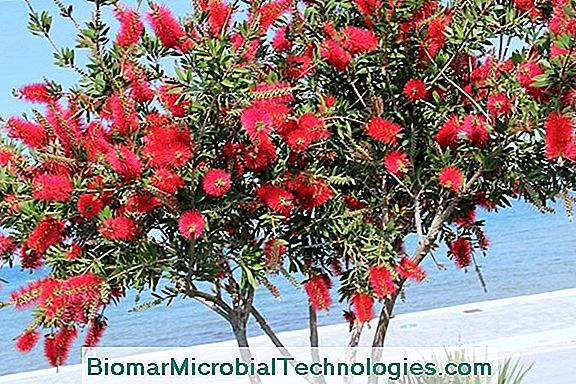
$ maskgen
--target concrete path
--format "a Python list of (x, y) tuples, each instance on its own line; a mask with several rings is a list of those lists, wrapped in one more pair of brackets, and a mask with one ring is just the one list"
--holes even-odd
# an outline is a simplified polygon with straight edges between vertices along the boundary
[[(576, 384), (576, 288), (542, 294), (483, 302), (400, 315), (392, 319), (391, 328), (387, 340), (387, 347), (438, 347), (470, 345), (495, 347), (498, 351), (499, 358), (511, 356), (516, 358), (526, 365), (535, 363), (524, 384)], [(63, 367), (57, 375), (53, 369), (6, 376), (0, 376), (0, 383), (37, 384), (80, 384), (80, 366)], [(321, 345), (339, 347), (346, 346), (348, 332), (346, 324), (339, 324), (320, 328)], [(287, 346), (306, 346), (308, 342), (307, 330), (280, 333), (280, 337)], [(253, 347), (270, 345), (266, 337), (259, 336), (250, 340)], [(369, 346), (372, 329), (365, 333), (361, 340), (361, 345)], [(232, 341), (215, 344), (223, 347), (235, 345)], [(191, 349), (201, 350), (201, 346)]]

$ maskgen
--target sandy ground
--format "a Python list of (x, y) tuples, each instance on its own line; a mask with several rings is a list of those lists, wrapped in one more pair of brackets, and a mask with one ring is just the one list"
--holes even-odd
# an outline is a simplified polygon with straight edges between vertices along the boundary
[[(487, 346), (496, 348), (499, 358), (511, 356), (516, 358), (526, 365), (535, 363), (523, 384), (574, 384), (576, 375), (576, 303), (576, 289), (569, 289), (541, 294), (475, 303), (396, 316), (392, 321), (387, 341), (388, 347), (408, 347)], [(4, 376), (0, 376), (0, 383), (39, 384), (74, 384), (82, 382), (80, 366), (68, 366), (60, 369), (59, 374), (54, 370), (44, 370)], [(320, 328), (321, 345), (339, 347), (346, 346), (348, 330), (347, 324), (339, 324)], [(308, 342), (307, 329), (281, 333), (280, 337), (287, 346), (306, 346)], [(251, 339), (251, 345), (255, 347), (270, 346), (268, 338), (260, 336)], [(202, 345), (178, 350), (177, 354), (184, 354), (202, 350)], [(361, 345), (369, 345), (371, 331), (367, 331), (361, 340)], [(224, 347), (234, 345), (233, 341), (212, 345)]]

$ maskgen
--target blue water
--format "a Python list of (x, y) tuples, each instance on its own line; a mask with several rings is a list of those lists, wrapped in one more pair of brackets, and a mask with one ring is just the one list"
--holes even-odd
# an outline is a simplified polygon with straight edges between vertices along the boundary
[[(406, 301), (397, 303), (396, 313), (403, 313), (456, 305), (485, 300), (532, 294), (576, 287), (576, 224), (569, 223), (561, 206), (557, 214), (541, 215), (533, 207), (517, 202), (512, 209), (504, 210), (497, 214), (483, 212), (479, 217), (487, 219), (486, 230), (491, 242), (491, 247), (487, 258), (477, 257), (489, 289), (487, 293), (482, 290), (475, 273), (459, 271), (444, 257), (445, 249), (436, 251), (437, 260), (449, 268), (440, 272), (430, 258), (425, 265), (429, 275), (429, 280), (421, 284), (409, 286), (406, 291)], [(127, 313), (134, 305), (133, 293), (122, 304), (107, 311), (110, 326), (102, 341), (101, 346), (187, 346), (231, 339), (232, 335), (226, 323), (213, 313), (191, 300), (178, 300), (169, 307), (162, 306), (138, 313)], [(280, 301), (274, 299), (264, 287), (258, 291), (257, 305), (267, 317), (272, 327), (278, 331), (307, 328), (307, 305), (304, 293), (294, 288), (280, 276), (272, 280), (280, 287), (282, 294)], [(31, 314), (10, 309), (0, 310), (0, 375), (37, 369), (47, 368), (40, 345), (28, 355), (22, 356), (14, 349), (12, 340), (25, 328), (31, 318)], [(17, 270), (2, 269), (0, 277), (10, 282), (0, 293), (0, 299), (5, 299), (13, 287), (21, 286), (31, 276), (23, 275)], [(319, 321), (322, 326), (341, 322), (342, 305), (337, 305), (327, 314), (320, 314)], [(68, 363), (79, 363), (80, 350), (77, 344)], [(251, 336), (260, 334), (259, 329), (252, 323), (250, 330)]]

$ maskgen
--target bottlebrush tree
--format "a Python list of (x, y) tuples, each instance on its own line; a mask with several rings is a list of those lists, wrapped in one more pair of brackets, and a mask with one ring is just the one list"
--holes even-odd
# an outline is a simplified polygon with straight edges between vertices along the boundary
[[(311, 346), (317, 346), (316, 312), (328, 309), (333, 301), (332, 280), (340, 279), (339, 298), (351, 304), (344, 316), (351, 324), (350, 346), (357, 345), (364, 323), (376, 322), (373, 347), (383, 346), (390, 315), (406, 280), (423, 281), (427, 276), (420, 264), (442, 241), (448, 246), (448, 257), (460, 268), (477, 269), (474, 256), (487, 250), (489, 243), (475, 214), (477, 208), (492, 210), (509, 205), (509, 199), (522, 198), (548, 212), (547, 201), (560, 197), (570, 206), (576, 179), (576, 144), (574, 136), (576, 22), (572, 3), (560, 0), (550, 3), (461, 0), (449, 3), (430, 1), (245, 1), (197, 0), (190, 14), (179, 19), (165, 6), (150, 2), (131, 9), (112, 0), (94, 0), (94, 18), (82, 27), (70, 7), (56, 0), (62, 16), (78, 27), (77, 47), (58, 49), (50, 35), (51, 18), (29, 4), (32, 33), (46, 37), (54, 45), (57, 64), (78, 72), (79, 82), (67, 91), (52, 81), (24, 86), (15, 95), (37, 105), (28, 116), (7, 118), (0, 153), (1, 228), (0, 253), (7, 266), (19, 259), (22, 270), (48, 268), (49, 276), (14, 291), (7, 305), (35, 309), (33, 322), (16, 340), (18, 350), (29, 351), (44, 332), (44, 349), (51, 365), (62, 365), (77, 331), (87, 328), (86, 345), (95, 345), (107, 324), (102, 311), (130, 289), (157, 291), (157, 304), (183, 295), (199, 301), (228, 320), (240, 346), (247, 346), (246, 325), (251, 315), (279, 348), (283, 346), (258, 310), (253, 293), (260, 285), (279, 295), (267, 276), (280, 273), (296, 283), (304, 275), (303, 286), (310, 299)], [(113, 35), (101, 15), (109, 10), (118, 21)], [(74, 50), (86, 50), (89, 62), (82, 66), (74, 60)], [(412, 235), (417, 239), (413, 250), (403, 246)]]

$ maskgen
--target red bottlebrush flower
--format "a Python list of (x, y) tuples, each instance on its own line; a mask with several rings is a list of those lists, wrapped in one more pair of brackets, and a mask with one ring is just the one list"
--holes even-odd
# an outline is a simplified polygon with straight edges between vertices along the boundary
[(572, 159), (576, 156), (576, 141), (574, 135), (574, 121), (568, 116), (553, 112), (548, 117), (545, 123), (546, 145), (546, 155), (548, 159), (554, 160), (560, 157)]
[(292, 47), (292, 43), (287, 37), (287, 27), (283, 27), (278, 29), (274, 35), (272, 41), (272, 45), (275, 50), (279, 52), (285, 52), (289, 51)]
[(374, 139), (390, 145), (396, 145), (398, 142), (398, 135), (403, 131), (403, 127), (398, 124), (392, 122), (378, 117), (372, 117), (368, 122), (366, 126), (366, 131), (368, 135)]
[(294, 206), (294, 195), (285, 189), (268, 184), (261, 187), (257, 189), (256, 193), (259, 198), (263, 201), (266, 206), (275, 211), (287, 217), (290, 215)]
[(215, 37), (220, 36), (221, 32), (226, 29), (230, 22), (232, 17), (232, 8), (223, 1), (221, 0), (208, 0), (207, 8), (208, 14), (208, 21), (211, 35)]
[(422, 268), (407, 257), (403, 257), (400, 262), (400, 263), (395, 266), (395, 270), (401, 277), (418, 282), (423, 281), (426, 277), (426, 272)]
[(85, 340), (83, 346), (86, 347), (96, 347), (102, 338), (103, 334), (107, 327), (106, 321), (100, 317), (97, 317), (91, 321), (90, 326), (87, 332)]
[(247, 108), (242, 112), (241, 121), (243, 127), (251, 139), (256, 140), (262, 138), (267, 138), (271, 132), (273, 127), (273, 120), (270, 114), (259, 105), (258, 104), (254, 104)]
[(521, 86), (527, 89), (531, 89), (535, 77), (544, 74), (544, 71), (538, 63), (534, 62), (526, 62), (521, 64), (516, 74), (516, 78), (519, 82)]
[(31, 282), (26, 287), (22, 287), (11, 293), (10, 298), (11, 298), (11, 302), (15, 304), (16, 309), (23, 309), (38, 304), (41, 299), (41, 295), (46, 286), (51, 286), (53, 283), (53, 279), (49, 278), (44, 278), (39, 280)]
[(204, 216), (201, 212), (193, 210), (188, 210), (183, 213), (180, 218), (178, 223), (178, 227), (180, 232), (185, 238), (190, 239), (195, 239), (199, 238), (204, 231), (206, 225)]
[(26, 353), (32, 350), (39, 340), (40, 334), (36, 329), (27, 329), (17, 338), (16, 343), (16, 348), (19, 352)]
[(16, 246), (16, 245), (12, 237), (0, 234), (0, 256), (6, 254), (11, 253), (15, 250)]
[(477, 238), (479, 243), (480, 248), (485, 251), (488, 250), (490, 243), (488, 238), (484, 232), (485, 231), (480, 230), (477, 234)]
[(152, 26), (156, 35), (166, 48), (177, 48), (181, 49), (185, 46), (183, 44), (186, 37), (186, 34), (183, 27), (169, 9), (164, 6), (156, 4), (151, 4), (151, 11), (147, 16), (148, 20)]
[(503, 93), (499, 93), (495, 95), (488, 98), (487, 105), (488, 110), (493, 117), (496, 118), (503, 116), (507, 116), (507, 115), (511, 114), (513, 105), (512, 106), (512, 101), (507, 95)]
[(462, 124), (462, 130), (466, 135), (471, 144), (478, 147), (483, 147), (487, 144), (490, 139), (489, 127), (484, 116), (479, 115), (475, 114), (467, 115)]
[(372, 320), (374, 316), (374, 312), (373, 308), (374, 300), (371, 296), (365, 293), (361, 292), (357, 292), (352, 296), (351, 300), (355, 316), (357, 321), (361, 323), (368, 322)]
[(130, 99), (125, 94), (115, 93), (106, 100), (105, 108), (109, 114), (105, 116), (111, 120), (110, 131), (117, 132), (122, 136), (126, 136), (136, 131), (140, 128), (139, 120), (134, 100)]
[(361, 202), (355, 198), (349, 195), (345, 195), (344, 194), (343, 199), (346, 205), (349, 210), (354, 211), (366, 208), (366, 204)]
[(436, 142), (443, 148), (452, 147), (456, 145), (461, 129), (460, 118), (456, 115), (452, 115), (449, 119), (440, 129), (436, 134), (435, 137)]
[(161, 205), (160, 201), (155, 197), (150, 195), (142, 194), (135, 194), (129, 198), (124, 206), (126, 213), (136, 213), (138, 214), (147, 213), (153, 210)]
[(395, 293), (397, 288), (395, 284), (394, 285), (394, 280), (390, 272), (387, 267), (383, 266), (372, 266), (369, 270), (369, 280), (372, 287), (375, 293), (378, 298), (384, 298)]
[(35, 199), (46, 201), (65, 202), (70, 200), (73, 190), (73, 186), (69, 177), (65, 175), (57, 175), (43, 174), (34, 178), (33, 183), (33, 195)]
[(387, 171), (396, 176), (400, 178), (404, 176), (408, 171), (410, 164), (407, 154), (401, 151), (394, 150), (387, 153), (384, 158), (384, 164)]
[(261, 138), (254, 144), (247, 149), (244, 155), (244, 162), (247, 168), (253, 171), (258, 172), (264, 171), (266, 168), (276, 160), (276, 150), (272, 141), (268, 138)]
[(155, 115), (148, 115), (147, 120), (150, 125), (145, 137), (145, 143), (142, 154), (148, 158), (149, 165), (156, 168), (173, 168), (185, 166), (192, 154), (192, 149), (189, 131), (171, 122), (167, 116)]
[(157, 169), (151, 179), (151, 184), (156, 188), (169, 194), (174, 195), (178, 190), (180, 188), (184, 186), (184, 181), (181, 176), (165, 168)]
[(327, 129), (323, 120), (315, 115), (310, 113), (299, 116), (297, 124), (298, 128), (308, 133), (311, 141), (315, 142), (329, 137), (330, 133)]
[(286, 245), (283, 242), (276, 239), (270, 239), (265, 243), (264, 248), (264, 254), (267, 267), (273, 270), (282, 265), (287, 249)]
[(43, 218), (30, 234), (25, 244), (27, 249), (35, 252), (40, 255), (44, 254), (48, 248), (63, 241), (64, 236), (63, 235), (66, 223), (62, 220), (47, 218)]
[(403, 89), (403, 93), (409, 100), (414, 101), (425, 99), (427, 95), (426, 85), (424, 81), (420, 79), (410, 79), (405, 85)]
[(299, 152), (304, 151), (309, 147), (312, 142), (311, 135), (310, 133), (302, 129), (294, 129), (286, 134), (285, 140), (291, 150), (295, 152)]
[(352, 60), (351, 55), (341, 46), (335, 41), (331, 39), (328, 39), (322, 44), (320, 53), (323, 58), (332, 66), (339, 71), (346, 71), (348, 67)]
[(67, 253), (66, 251), (66, 258), (71, 261), (76, 259), (77, 258), (82, 254), (83, 250), (83, 249), (79, 244), (75, 243), (74, 242), (71, 246), (70, 251), (69, 249)]
[(231, 187), (231, 177), (229, 173), (223, 170), (219, 169), (212, 169), (207, 172), (202, 181), (202, 187), (205, 193), (209, 195), (214, 197), (218, 197), (222, 196), (228, 192)]
[(9, 167), (14, 163), (17, 161), (16, 156), (15, 154), (9, 151), (5, 150), (0, 150), (0, 167)]
[(63, 109), (57, 104), (52, 104), (48, 107), (45, 119), (50, 125), (60, 142), (66, 153), (70, 153), (71, 148), (76, 147), (82, 138), (82, 129), (81, 122), (77, 116), (69, 109)]
[(46, 104), (55, 102), (57, 99), (57, 97), (51, 94), (48, 90), (47, 84), (43, 83), (37, 83), (35, 84), (31, 84), (23, 87), (18, 90), (17, 93), (20, 98), (27, 101), (35, 103), (46, 103)]
[(326, 310), (331, 306), (332, 302), (326, 277), (322, 275), (318, 275), (310, 278), (304, 283), (304, 288), (308, 296), (311, 305), (314, 309), (316, 311)]
[(313, 71), (312, 60), (311, 56), (308, 54), (298, 56), (294, 55), (289, 55), (286, 59), (287, 64), (286, 75), (291, 78), (296, 80), (302, 78)]
[(449, 166), (441, 169), (439, 173), (439, 182), (441, 186), (450, 190), (454, 192), (458, 192), (462, 187), (464, 181), (462, 172), (456, 167)]
[(343, 29), (344, 42), (343, 43), (345, 48), (352, 54), (357, 54), (362, 53), (371, 52), (377, 49), (379, 44), (379, 41), (374, 32), (366, 29), (350, 26)]
[(565, 34), (576, 35), (576, 21), (573, 16), (574, 11), (574, 7), (570, 1), (558, 0), (553, 2), (553, 8), (552, 15), (548, 28), (556, 35), (560, 35)]
[(332, 198), (333, 194), (333, 191), (329, 184), (321, 177), (311, 175), (305, 172), (300, 172), (299, 174), (284, 183), (287, 189), (293, 193), (299, 206), (306, 211), (322, 205)]
[(67, 326), (60, 329), (60, 331), (55, 335), (47, 335), (45, 339), (44, 348), (45, 355), (50, 365), (54, 367), (58, 367), (64, 365), (68, 357), (69, 352), (73, 342), (77, 335), (77, 329), (74, 327), (67, 327)]
[(119, 7), (115, 8), (115, 16), (120, 24), (120, 30), (116, 36), (115, 45), (122, 47), (128, 47), (138, 43), (144, 32), (144, 25), (140, 19), (139, 15), (136, 11)]
[(132, 180), (138, 178), (142, 172), (142, 163), (140, 159), (128, 146), (122, 145), (118, 145), (107, 153), (107, 158), (108, 162), (114, 171), (128, 180)]
[(99, 229), (99, 233), (104, 237), (110, 240), (131, 241), (135, 239), (138, 234), (138, 227), (137, 223), (133, 220), (129, 218), (120, 216), (122, 217), (110, 218), (104, 220), (100, 225)]
[(83, 217), (88, 218), (93, 218), (97, 216), (102, 210), (104, 206), (102, 199), (98, 198), (96, 194), (85, 194), (80, 196), (77, 203), (77, 207), (78, 211)]
[[(440, 50), (444, 46), (446, 39), (446, 30), (451, 20), (451, 15), (438, 15), (432, 19), (428, 25), (428, 30), (420, 48), (420, 59), (426, 62), (435, 57)], [(435, 2), (429, 2), (432, 4), (438, 4)]]
[[(257, 10), (259, 25), (259, 31), (264, 35), (270, 27), (286, 12), (288, 11), (292, 3), (292, 0), (272, 0), (260, 6), (261, 7)], [(254, 14), (250, 16), (253, 18)]]
[(11, 117), (7, 122), (6, 127), (8, 135), (13, 138), (20, 140), (29, 147), (38, 149), (42, 148), (46, 145), (48, 136), (45, 128), (38, 124), (29, 121), (19, 117)]
[(476, 210), (474, 209), (469, 209), (460, 213), (456, 219), (454, 221), (457, 226), (462, 227), (466, 227), (470, 226), (474, 224), (476, 220)]
[(187, 111), (190, 105), (189, 101), (183, 99), (183, 93), (179, 92), (176, 92), (167, 85), (160, 86), (159, 93), (160, 99), (166, 108), (171, 112), (173, 116), (181, 118), (186, 116)]
[(142, 103), (150, 101), (154, 98), (154, 92), (151, 87), (149, 82), (143, 69), (136, 65), (130, 62), (126, 62), (123, 66), (122, 70), (125, 77), (130, 80), (130, 96), (137, 102)]
[(470, 241), (466, 239), (462, 238), (458, 238), (449, 244), (449, 253), (453, 256), (455, 264), (459, 268), (464, 268), (470, 266), (472, 259), (472, 247)]
[(380, 0), (354, 0), (354, 2), (358, 8), (361, 13), (365, 16), (371, 17), (376, 16), (378, 12), (380, 12), (382, 8), (382, 4)]

